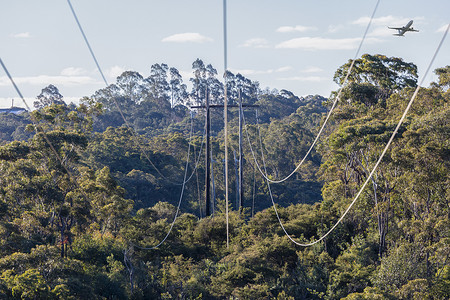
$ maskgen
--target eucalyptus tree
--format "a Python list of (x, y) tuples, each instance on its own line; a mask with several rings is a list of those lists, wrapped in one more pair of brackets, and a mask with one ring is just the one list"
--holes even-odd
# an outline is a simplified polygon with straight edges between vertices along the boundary
[(60, 93), (58, 88), (51, 84), (49, 85), (40, 91), (42, 92), (37, 96), (37, 101), (34, 102), (34, 107), (38, 109), (40, 109), (44, 107), (52, 105), (52, 104), (65, 105), (65, 102), (63, 101), (63, 97)]
[(116, 84), (121, 90), (120, 95), (125, 98), (130, 100), (132, 104), (137, 104), (141, 102), (144, 96), (149, 88), (146, 83), (142, 75), (137, 72), (133, 71), (124, 71), (121, 75), (117, 77)]
[(206, 91), (206, 82), (207, 76), (206, 71), (206, 67), (204, 63), (201, 59), (196, 59), (192, 64), (192, 68), (194, 77), (189, 79), (191, 80), (192, 85), (192, 89), (190, 93), (190, 95), (193, 100), (198, 105), (202, 103), (202, 99), (204, 99)]
[(186, 102), (188, 97), (186, 84), (183, 84), (183, 80), (182, 77), (177, 69), (173, 67), (169, 68), (170, 78), (169, 85), (170, 83), (171, 101), (171, 106), (172, 108), (179, 104), (183, 104), (181, 105), (187, 104)]
[(161, 64), (156, 63), (151, 66), (150, 75), (146, 80), (149, 85), (149, 92), (152, 98), (155, 99), (165, 100), (169, 101), (169, 97), (170, 85), (167, 80), (168, 76), (167, 73), (169, 69), (168, 65), (163, 63)]
[(236, 74), (236, 75), (229, 71), (227, 71), (225, 75), (227, 79), (227, 92), (231, 102), (237, 102), (240, 95), (244, 103), (249, 104), (254, 104), (257, 100), (258, 95), (259, 97), (260, 92), (259, 83), (256, 81), (252, 81), (241, 74), (240, 73)]
[(190, 95), (192, 99), (196, 102), (194, 103), (201, 104), (203, 100), (206, 96), (207, 89), (212, 103), (221, 103), (223, 95), (223, 85), (216, 77), (218, 73), (216, 69), (210, 64), (206, 65), (201, 59), (196, 59), (192, 65), (193, 73), (194, 77), (189, 79), (192, 83), (192, 89)]
[(379, 54), (372, 55), (368, 54), (363, 54), (360, 59), (350, 60), (345, 64), (338, 68), (334, 76), (334, 80), (338, 85), (343, 86), (345, 78), (352, 63), (354, 67), (348, 77), (347, 85), (343, 88), (341, 100), (363, 103), (368, 106), (372, 105), (382, 100), (384, 101), (393, 93), (408, 87), (415, 87), (417, 84), (417, 66), (413, 63), (408, 63), (397, 57), (389, 57)]

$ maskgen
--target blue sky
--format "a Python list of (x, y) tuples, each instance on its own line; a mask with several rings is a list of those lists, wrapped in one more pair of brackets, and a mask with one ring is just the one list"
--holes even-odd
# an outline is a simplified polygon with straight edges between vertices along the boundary
[[(235, 73), (241, 73), (250, 79), (259, 81), (262, 87), (290, 90), (297, 95), (319, 94), (328, 97), (332, 91), (338, 88), (332, 80), (335, 70), (354, 56), (358, 45), (377, 0), (319, 0), (313, 1), (281, 0), (228, 0), (228, 68)], [(135, 70), (147, 77), (153, 63), (165, 63), (178, 69), (187, 79), (191, 71), (192, 62), (197, 58), (212, 64), (221, 75), (224, 71), (222, 0), (163, 0), (157, 1), (119, 0), (72, 0), (72, 4), (109, 82), (113, 83), (117, 75), (126, 70)], [(67, 102), (76, 101), (81, 97), (91, 95), (104, 85), (79, 31), (66, 0), (5, 0), (0, 2), (0, 55), (30, 105), (41, 89), (50, 84), (56, 85)], [(371, 28), (360, 54), (366, 53), (400, 57), (419, 66), (419, 77), (425, 70), (449, 20), (450, 0), (381, 0)], [(0, 107), (10, 106), (12, 98), (16, 99), (15, 104), (21, 106), (17, 96), (2, 70), (0, 70)], [(407, 33), (405, 37), (397, 37), (386, 27), (404, 25), (413, 18), (418, 33)], [(450, 37), (442, 47), (433, 69), (450, 64)], [(431, 73), (427, 78), (427, 84), (437, 78)]]

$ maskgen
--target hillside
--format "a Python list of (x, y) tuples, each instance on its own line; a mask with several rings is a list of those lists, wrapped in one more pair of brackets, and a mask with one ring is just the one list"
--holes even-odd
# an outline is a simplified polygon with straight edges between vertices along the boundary
[[(417, 67), (398, 58), (365, 54), (355, 62), (355, 71), (344, 86), (343, 77), (352, 61), (340, 66), (333, 79), (343, 87), (339, 100), (334, 92), (329, 100), (318, 95), (299, 97), (288, 91), (262, 90), (257, 83), (239, 74), (227, 73), (230, 104), (236, 104), (241, 94), (243, 103), (259, 107), (245, 109), (243, 186), (244, 192), (244, 210), (238, 210), (236, 181), (238, 164), (234, 158), (239, 148), (238, 108), (231, 108), (229, 115), (229, 244), (227, 248), (224, 167), (223, 115), (221, 109), (211, 111), (211, 150), (214, 191), (213, 216), (205, 217), (203, 140), (205, 110), (190, 110), (189, 106), (202, 104), (208, 92), (212, 104), (222, 105), (224, 88), (214, 68), (198, 59), (193, 64), (192, 90), (188, 91), (177, 70), (164, 64), (155, 64), (148, 79), (133, 71), (124, 72), (115, 83), (82, 99), (79, 105), (66, 105), (56, 86), (45, 87), (37, 98), (34, 112), (21, 115), (1, 114), (0, 183), (0, 298), (11, 299), (448, 299), (450, 295), (449, 241), (450, 157), (450, 66), (435, 69), (438, 80), (430, 86), (421, 88), (411, 110), (380, 165), (351, 211), (328, 237), (311, 247), (297, 246), (288, 236), (298, 243), (314, 242), (333, 226), (359, 191), (389, 139), (417, 85)], [(293, 177), (280, 184), (268, 184), (257, 168), (256, 161), (271, 180), (281, 179), (289, 174), (307, 153), (333, 101), (338, 103), (317, 145)]]

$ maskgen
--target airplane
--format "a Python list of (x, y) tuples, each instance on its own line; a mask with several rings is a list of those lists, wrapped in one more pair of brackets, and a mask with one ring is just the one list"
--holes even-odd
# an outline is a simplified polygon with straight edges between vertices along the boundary
[(405, 33), (409, 31), (413, 32), (417, 32), (420, 30), (416, 30), (412, 27), (410, 26), (413, 24), (413, 20), (410, 20), (405, 26), (401, 27), (388, 27), (389, 29), (393, 29), (398, 30), (398, 33), (392, 35), (399, 36), (404, 36)]

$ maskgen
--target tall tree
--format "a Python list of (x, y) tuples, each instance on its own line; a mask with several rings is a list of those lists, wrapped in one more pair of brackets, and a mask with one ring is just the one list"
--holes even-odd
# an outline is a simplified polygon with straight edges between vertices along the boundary
[(150, 75), (146, 80), (149, 84), (149, 91), (151, 95), (154, 99), (169, 100), (168, 92), (170, 91), (170, 86), (167, 80), (167, 74), (168, 68), (167, 64), (161, 63), (163, 64), (154, 64), (151, 66)]
[(183, 84), (183, 81), (182, 77), (177, 69), (173, 67), (172, 66), (169, 70), (170, 74), (170, 79), (171, 101), (171, 106), (173, 107), (177, 105), (178, 104), (188, 104), (184, 102), (187, 100), (188, 95), (186, 90), (187, 88), (185, 84)]
[(240, 73), (236, 74), (236, 75), (229, 71), (228, 70), (226, 74), (227, 82), (227, 89), (228, 95), (231, 101), (231, 102), (236, 101), (239, 97), (239, 93), (242, 98), (244, 103), (250, 104), (254, 104), (257, 100), (258, 95), (260, 92), (259, 83), (255, 81), (252, 81), (241, 74)]
[(38, 109), (55, 104), (62, 105), (66, 105), (64, 101), (63, 102), (63, 97), (60, 93), (57, 87), (51, 84), (49, 85), (40, 91), (42, 92), (37, 96), (37, 101), (34, 102), (34, 107)]
[(450, 65), (448, 65), (448, 66), (436, 69), (435, 72), (436, 76), (437, 74), (439, 78), (437, 83), (434, 83), (434, 85), (439, 87), (443, 89), (443, 90), (448, 96), (450, 89)]
[(192, 66), (194, 78), (189, 78), (192, 83), (192, 89), (190, 94), (191, 98), (195, 101), (196, 104), (200, 104), (202, 103), (202, 99), (204, 99), (205, 95), (206, 88), (207, 72), (206, 66), (202, 60), (197, 58), (193, 63)]
[(417, 68), (416, 64), (404, 62), (403, 59), (396, 57), (388, 57), (384, 55), (377, 54), (375, 55), (365, 54), (354, 61), (350, 60), (335, 71), (334, 80), (337, 84), (342, 85), (350, 67), (354, 63), (353, 68), (348, 78), (347, 86), (343, 88), (341, 101), (351, 101), (364, 104), (370, 106), (380, 101), (385, 101), (394, 92), (399, 91), (407, 87), (415, 87), (417, 84)]
[(132, 71), (124, 71), (121, 75), (117, 77), (116, 83), (118, 87), (122, 89), (122, 93), (121, 94), (125, 97), (129, 99), (134, 103), (139, 103), (147, 91), (147, 87), (143, 77), (138, 72)]
[[(399, 90), (409, 86), (414, 88), (417, 84), (417, 68), (416, 64), (404, 62), (403, 59), (396, 57), (389, 57), (379, 54), (372, 55), (368, 54), (363, 54), (360, 58), (355, 60), (353, 69), (348, 79), (349, 82), (364, 83), (369, 83), (373, 85), (392, 90)], [(351, 59), (337, 70), (334, 76), (334, 81), (340, 85), (342, 85), (348, 70), (353, 61)]]
[(224, 92), (223, 84), (216, 78), (217, 74), (218, 74), (216, 69), (210, 64), (209, 63), (206, 67), (206, 72), (207, 76), (206, 83), (208, 88), (208, 92), (210, 96), (211, 102), (212, 103), (216, 104), (224, 102), (223, 101), (222, 96)]

